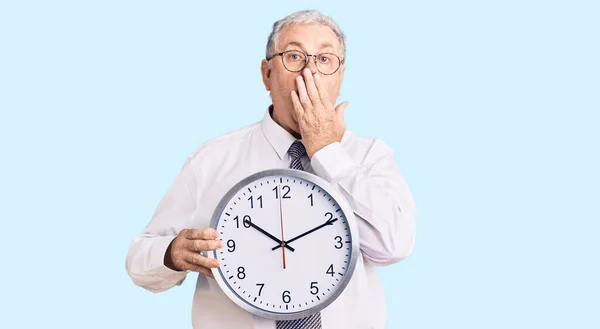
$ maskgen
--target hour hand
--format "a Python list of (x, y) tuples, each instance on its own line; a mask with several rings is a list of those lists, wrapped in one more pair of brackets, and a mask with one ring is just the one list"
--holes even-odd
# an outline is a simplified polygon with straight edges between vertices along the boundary
[(291, 251), (295, 251), (295, 249), (290, 246), (286, 243), (282, 241), (266, 231), (255, 224), (251, 221), (245, 218), (244, 223), (248, 225), (249, 225), (265, 235), (275, 241), (279, 244), (278, 248), (282, 246), (284, 246)]

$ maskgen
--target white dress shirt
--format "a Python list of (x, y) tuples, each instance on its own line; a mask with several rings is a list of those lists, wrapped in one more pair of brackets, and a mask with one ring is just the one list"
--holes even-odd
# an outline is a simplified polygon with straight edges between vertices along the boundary
[[(342, 294), (321, 313), (323, 329), (385, 329), (387, 314), (384, 293), (375, 267), (396, 263), (407, 257), (413, 250), (415, 239), (415, 206), (409, 187), (395, 164), (392, 149), (379, 139), (361, 137), (347, 130), (341, 141), (333, 143), (316, 152), (312, 158), (305, 157), (304, 168), (330, 182), (343, 194), (355, 213), (359, 230), (361, 256), (357, 262), (354, 274)], [(126, 258), (126, 269), (135, 284), (154, 292), (160, 292), (181, 284), (188, 273), (174, 271), (165, 266), (163, 261), (167, 247), (181, 230), (187, 228), (208, 228), (215, 207), (226, 192), (240, 180), (256, 172), (268, 169), (289, 167), (292, 158), (286, 152), (296, 139), (272, 119), (268, 109), (263, 120), (202, 144), (188, 158), (180, 173), (159, 204), (149, 224), (132, 242)], [(192, 328), (245, 329), (275, 329), (275, 321), (255, 316), (239, 307), (225, 295), (215, 280), (199, 274), (192, 305)]]

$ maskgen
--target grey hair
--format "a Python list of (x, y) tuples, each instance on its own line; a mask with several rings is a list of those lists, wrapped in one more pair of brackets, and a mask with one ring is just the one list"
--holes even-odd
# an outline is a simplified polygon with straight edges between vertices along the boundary
[(346, 52), (345, 36), (343, 32), (337, 24), (332, 18), (321, 13), (315, 10), (303, 10), (291, 14), (277, 21), (273, 25), (272, 31), (269, 36), (266, 48), (266, 58), (276, 52), (276, 46), (278, 42), (278, 39), (281, 33), (285, 28), (293, 25), (306, 24), (319, 24), (330, 28), (336, 35), (340, 43), (342, 52), (342, 57), (345, 58)]

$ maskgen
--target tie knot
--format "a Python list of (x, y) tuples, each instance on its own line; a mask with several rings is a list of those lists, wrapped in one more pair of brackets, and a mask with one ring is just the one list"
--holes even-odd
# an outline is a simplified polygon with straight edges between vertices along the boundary
[(302, 142), (298, 140), (296, 140), (290, 147), (288, 151), (288, 152), (292, 158), (292, 160), (295, 160), (300, 158), (305, 155), (306, 155), (306, 150)]

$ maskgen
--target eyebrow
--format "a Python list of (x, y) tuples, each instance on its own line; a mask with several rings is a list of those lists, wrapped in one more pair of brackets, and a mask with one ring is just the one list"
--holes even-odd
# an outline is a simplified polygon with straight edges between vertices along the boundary
[[(304, 49), (305, 48), (303, 44), (301, 42), (293, 41), (288, 43), (287, 43), (284, 48), (286, 48), (289, 46), (296, 46), (302, 49)], [(327, 42), (326, 42), (322, 44), (321, 45), (319, 49), (319, 50), (325, 48), (332, 48), (332, 50), (335, 49), (331, 43)]]

